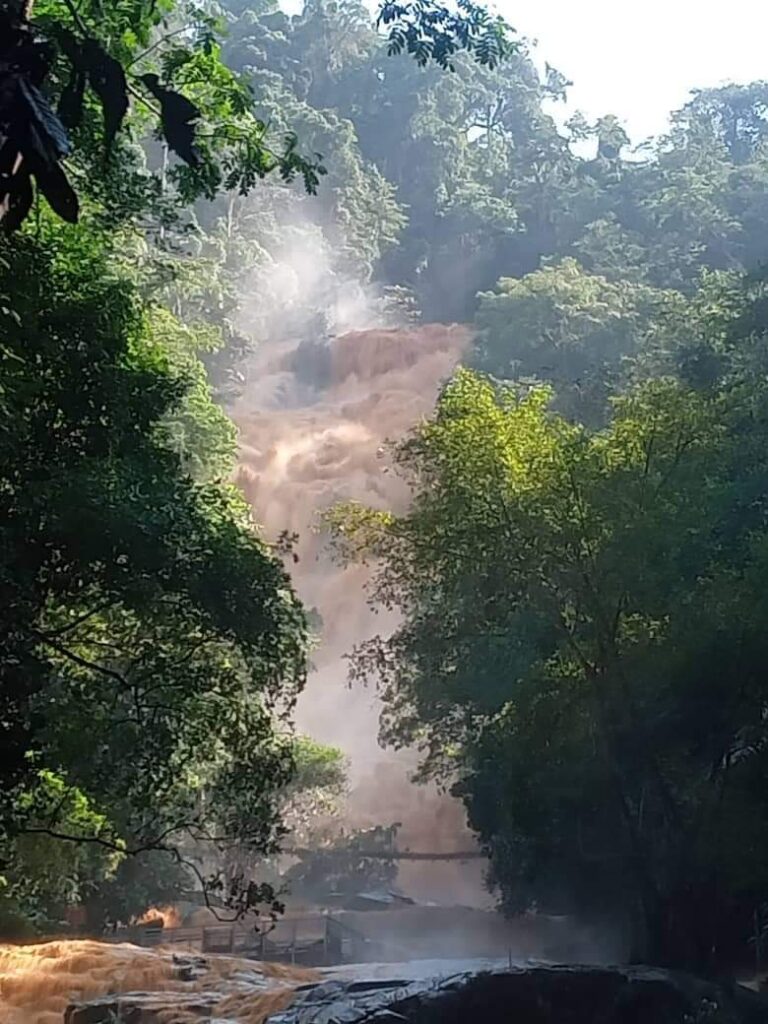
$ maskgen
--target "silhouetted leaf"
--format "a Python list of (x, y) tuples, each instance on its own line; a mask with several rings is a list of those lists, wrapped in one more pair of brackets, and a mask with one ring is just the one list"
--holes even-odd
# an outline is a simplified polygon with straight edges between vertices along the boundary
[(71, 129), (78, 127), (82, 119), (86, 77), (83, 72), (73, 67), (68, 81), (59, 99), (58, 110), (59, 117), (66, 128)]
[(57, 160), (71, 153), (71, 145), (65, 127), (46, 99), (38, 89), (20, 75), (17, 80), (20, 101), (27, 109), (29, 124), (34, 140), (42, 149), (40, 156), (50, 160)]
[(2, 221), (2, 225), (5, 231), (11, 233), (19, 229), (30, 210), (34, 197), (33, 189), (29, 172), (22, 169), (15, 177), (12, 191), (8, 192), (8, 204), (7, 211)]
[(99, 98), (103, 110), (106, 148), (110, 149), (127, 113), (129, 106), (127, 83), (125, 72), (121, 64), (108, 53), (96, 40), (88, 39), (83, 42), (83, 55), (90, 85)]
[(54, 212), (63, 219), (71, 223), (76, 223), (79, 215), (79, 204), (77, 196), (71, 186), (63, 169), (57, 164), (52, 164), (45, 166), (31, 166), (38, 187), (47, 200)]
[(169, 147), (191, 167), (199, 167), (201, 160), (200, 154), (195, 145), (195, 122), (201, 117), (200, 110), (187, 98), (173, 90), (168, 89), (161, 84), (157, 75), (149, 73), (141, 76), (141, 80), (147, 88), (160, 103), (161, 109), (162, 133)]
[(39, 87), (45, 79), (49, 71), (56, 52), (52, 46), (34, 38), (27, 44), (17, 48), (14, 54), (14, 64), (18, 67), (24, 69), (25, 76), (35, 86)]

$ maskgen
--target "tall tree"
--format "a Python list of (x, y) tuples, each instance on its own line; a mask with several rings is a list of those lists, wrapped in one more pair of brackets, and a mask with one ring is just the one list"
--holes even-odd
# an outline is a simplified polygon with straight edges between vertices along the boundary
[(653, 289), (648, 286), (586, 273), (574, 259), (568, 258), (556, 265), (547, 266), (520, 279), (502, 278), (494, 292), (481, 293), (475, 320), (476, 331), (472, 359), (473, 365), (501, 379), (551, 382), (557, 393), (558, 409), (583, 422), (599, 424), (608, 413), (608, 400), (642, 370), (666, 371), (673, 339), (684, 328), (690, 333), (691, 304), (678, 291)]
[(765, 517), (765, 394), (735, 384), (713, 394), (691, 391), (669, 380), (651, 383), (619, 400), (611, 424), (593, 435), (547, 411), (547, 391), (520, 394), (463, 371), (444, 389), (435, 416), (395, 449), (397, 463), (415, 486), (413, 508), (403, 517), (350, 506), (333, 514), (344, 550), (379, 558), (372, 598), (400, 611), (404, 622), (389, 638), (375, 639), (356, 652), (355, 673), (380, 679), (385, 741), (421, 747), (424, 774), (453, 781), (492, 860), (493, 876), (508, 910), (531, 906), (611, 920), (632, 933), (634, 954), (658, 962), (704, 970), (743, 952), (768, 881), (759, 854), (768, 824), (764, 711), (766, 705), (763, 558), (768, 522)]
[[(39, 764), (60, 773), (110, 811), (115, 833), (133, 847), (160, 845), (181, 829), (213, 829), (268, 844), (277, 824), (269, 803), (290, 772), (290, 743), (275, 732), (275, 710), (291, 701), (304, 677), (304, 617), (280, 563), (253, 531), (243, 501), (223, 484), (189, 478), (164, 418), (181, 402), (187, 387), (183, 368), (174, 368), (137, 293), (111, 269), (103, 240), (84, 231), (45, 226), (41, 238), (16, 239), (0, 286), (13, 312), (3, 345), (2, 449), (5, 485), (2, 534), (4, 751), (7, 758), (6, 798), (25, 771)], [(60, 834), (56, 820), (34, 827)], [(91, 738), (87, 759), (83, 757), (83, 733)]]

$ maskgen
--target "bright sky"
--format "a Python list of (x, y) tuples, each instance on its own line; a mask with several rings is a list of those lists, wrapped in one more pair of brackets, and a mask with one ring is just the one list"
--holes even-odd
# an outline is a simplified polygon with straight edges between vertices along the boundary
[(620, 0), (496, 0), (495, 7), (521, 34), (538, 40), (537, 60), (542, 64), (546, 60), (573, 81), (568, 107), (582, 110), (590, 119), (611, 112), (621, 118), (635, 143), (665, 130), (667, 113), (685, 103), (690, 88), (768, 78), (768, 4), (763, 0), (636, 0), (631, 3)]
[[(768, 0), (635, 0), (631, 4), (623, 0), (485, 0), (524, 36), (539, 41), (535, 53), (538, 64), (550, 63), (575, 83), (570, 91), (569, 110), (581, 109), (591, 120), (609, 112), (618, 115), (635, 143), (665, 131), (668, 112), (685, 104), (690, 89), (768, 78)], [(291, 14), (301, 9), (302, 0), (282, 0), (282, 6)], [(373, 10), (377, 0), (366, 0)]]

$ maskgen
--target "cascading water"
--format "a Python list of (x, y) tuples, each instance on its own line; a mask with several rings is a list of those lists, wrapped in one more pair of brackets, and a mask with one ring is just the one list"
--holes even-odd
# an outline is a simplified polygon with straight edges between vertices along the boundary
[[(205, 1000), (215, 1019), (236, 1021), (240, 1024), (261, 1024), (265, 1017), (289, 1004), (296, 986), (312, 978), (312, 972), (277, 964), (258, 965), (258, 974), (254, 970), (255, 964), (232, 957), (210, 958), (200, 965), (193, 982), (182, 975), (171, 951), (143, 949), (127, 944), (110, 944), (87, 940), (70, 940), (26, 946), (0, 946), (0, 1021), (4, 1024), (62, 1024), (67, 1007), (72, 1003), (115, 993), (143, 992), (162, 994), (171, 1005), (173, 997), (191, 993)], [(200, 1019), (177, 1007), (167, 1013), (167, 1024), (187, 1024)], [(155, 1018), (162, 1021), (166, 1014), (161, 1010)]]
[[(405, 483), (390, 471), (384, 442), (400, 438), (433, 408), (439, 387), (457, 365), (470, 337), (465, 327), (432, 324), (394, 329), (377, 328), (348, 332), (318, 345), (266, 347), (250, 370), (250, 382), (233, 413), (240, 432), (240, 463), (237, 479), (270, 539), (285, 531), (298, 533), (297, 563), (291, 570), (300, 595), (308, 607), (318, 610), (322, 624), (320, 649), (313, 654), (314, 669), (297, 710), (297, 726), (318, 740), (340, 746), (351, 760), (351, 790), (345, 824), (356, 827), (402, 822), (398, 841), (412, 849), (454, 851), (473, 847), (460, 804), (432, 788), (415, 786), (408, 777), (415, 764), (413, 756), (382, 751), (377, 745), (378, 707), (375, 692), (361, 688), (348, 689), (345, 655), (360, 641), (396, 626), (396, 616), (383, 611), (375, 615), (366, 602), (365, 586), (370, 570), (361, 566), (343, 568), (331, 561), (318, 528), (318, 514), (339, 500), (355, 499), (377, 507), (403, 509), (409, 500)], [(483, 863), (402, 863), (398, 882), (416, 899), (484, 905), (489, 901), (482, 884)]]

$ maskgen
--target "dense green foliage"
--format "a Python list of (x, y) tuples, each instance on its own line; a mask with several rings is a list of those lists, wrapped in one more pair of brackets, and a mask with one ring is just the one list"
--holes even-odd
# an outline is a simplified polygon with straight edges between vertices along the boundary
[(601, 275), (589, 274), (570, 256), (559, 264), (547, 266), (520, 279), (502, 278), (495, 291), (480, 294), (476, 322), (474, 364), (499, 378), (523, 381), (550, 381), (557, 391), (559, 407), (580, 420), (591, 421), (606, 414), (608, 396), (648, 370), (669, 369), (670, 347), (674, 347), (676, 330), (684, 326), (691, 305), (678, 291), (653, 289), (647, 285), (624, 280), (612, 281)]
[[(235, 428), (214, 403), (204, 363), (237, 340), (228, 316), (238, 279), (227, 267), (258, 247), (257, 237), (232, 231), (233, 205), (274, 171), (274, 216), (261, 219), (278, 237), (284, 229), (277, 212), (301, 199), (292, 179), (314, 194), (325, 170), (318, 153), (305, 161), (296, 142), (342, 146), (350, 127), (333, 113), (321, 119), (286, 89), (250, 81), (222, 59), (223, 12), (178, 0), (110, 5), (39, 0), (31, 14), (24, 3), (7, 3), (0, 14), (0, 228), (0, 597), (0, 779), (0, 850), (5, 918), (19, 910), (42, 926), (61, 923), (67, 904), (87, 904), (94, 924), (107, 915), (126, 918), (193, 881), (203, 885), (201, 845), (214, 840), (220, 862), (231, 849), (250, 861), (275, 849), (287, 819), (337, 795), (344, 786), (341, 754), (293, 738), (288, 715), (305, 676), (309, 626), (279, 558), (260, 538), (242, 498), (225, 481), (233, 466)], [(507, 51), (504, 25), (468, 3), (457, 17), (421, 1), (382, 9), (392, 53), (405, 49), (419, 62), (446, 65), (458, 51), (491, 68)], [(349, 160), (335, 160), (325, 215), (360, 221), (358, 203), (381, 212), (381, 235), (365, 235), (371, 263), (401, 223), (390, 187), (350, 149)], [(240, 911), (273, 894), (253, 878), (228, 877), (226, 895)], [(223, 232), (210, 210), (205, 234), (191, 204), (223, 194), (231, 225)], [(421, 23), (428, 45), (413, 44)]]
[(424, 772), (454, 782), (491, 857), (493, 880), (509, 910), (535, 906), (619, 919), (642, 956), (700, 967), (745, 955), (768, 885), (760, 860), (768, 818), (765, 790), (762, 553), (765, 537), (765, 289), (759, 267), (767, 255), (768, 126), (765, 83), (700, 91), (672, 117), (669, 135), (640, 153), (628, 154), (628, 138), (610, 115), (591, 126), (577, 116), (560, 132), (546, 107), (565, 89), (556, 72), (540, 81), (523, 45), (497, 69), (461, 63), (452, 77), (412, 69), (392, 84), (371, 40), (309, 96), (344, 112), (355, 126), (360, 151), (393, 183), (408, 220), (376, 270), (380, 281), (408, 286), (428, 318), (472, 320), (477, 331), (468, 362), (491, 379), (461, 374), (446, 388), (433, 419), (395, 449), (398, 466), (415, 490), (412, 511), (400, 518), (351, 506), (330, 517), (348, 557), (375, 554), (380, 568), (371, 598), (403, 613), (403, 627), (357, 651), (354, 674), (378, 679), (384, 703), (382, 739), (422, 747)]
[(768, 540), (765, 387), (752, 388), (736, 370), (720, 389), (702, 395), (668, 379), (647, 384), (616, 402), (609, 426), (592, 433), (549, 412), (547, 391), (518, 392), (463, 372), (447, 386), (433, 419), (396, 449), (397, 461), (417, 487), (410, 514), (399, 518), (353, 506), (337, 513), (345, 543), (382, 559), (373, 598), (402, 611), (405, 624), (389, 639), (372, 641), (357, 652), (356, 671), (380, 678), (384, 703), (383, 734), (388, 742), (421, 746), (424, 773), (454, 780), (491, 855), (495, 879), (510, 910), (537, 907), (624, 919), (647, 956), (702, 966), (733, 953), (727, 943), (743, 939), (768, 883), (761, 863), (768, 820), (764, 724), (766, 700), (763, 560)]
[[(257, 342), (283, 332), (312, 339), (318, 335), (318, 311), (330, 317), (327, 329), (344, 329), (344, 319), (334, 321), (335, 296), (344, 282), (372, 280), (379, 292), (403, 288), (427, 320), (478, 320), (479, 344), (474, 364), (496, 376), (538, 376), (568, 385), (559, 407), (594, 419), (605, 414), (584, 404), (605, 405), (606, 387), (595, 375), (620, 383), (635, 373), (627, 361), (652, 348), (668, 321), (699, 288), (702, 273), (751, 270), (768, 256), (766, 124), (763, 115), (768, 89), (763, 83), (700, 91), (672, 117), (670, 135), (640, 152), (631, 152), (623, 129), (609, 115), (590, 125), (577, 116), (559, 131), (553, 114), (568, 85), (554, 69), (539, 77), (524, 40), (516, 40), (504, 60), (492, 67), (458, 55), (453, 73), (390, 58), (364, 7), (353, 1), (307, 4), (300, 15), (288, 18), (274, 3), (227, 0), (222, 9), (227, 28), (222, 53), (253, 88), (259, 117), (278, 134), (294, 126), (307, 153), (321, 152), (328, 173), (316, 198), (269, 185), (254, 198), (230, 197), (198, 211), (194, 230), (178, 240), (185, 274), (195, 265), (206, 267), (194, 303), (221, 322), (229, 339), (225, 350), (206, 360), (224, 394), (237, 389), (242, 357)], [(612, 304), (614, 314), (631, 312), (614, 341), (598, 327), (580, 323), (562, 367), (548, 349), (562, 349), (565, 339), (509, 338), (521, 315), (520, 330), (556, 328), (533, 303), (551, 289), (562, 294), (555, 304), (587, 303), (579, 318), (588, 322), (594, 302)], [(235, 316), (234, 293), (259, 283), (244, 316)], [(302, 280), (286, 293), (283, 277), (273, 291), (272, 270)], [(508, 318), (505, 299), (535, 293)], [(513, 286), (498, 281), (521, 281), (546, 267), (551, 275)], [(591, 396), (574, 395), (576, 378)], [(611, 314), (600, 311), (606, 331)]]
[[(11, 311), (3, 349), (2, 442), (3, 486), (2, 543), (3, 640), (4, 756), (17, 758), (6, 774), (9, 798), (18, 773), (39, 765), (54, 770), (110, 814), (112, 842), (138, 848), (156, 846), (183, 829), (229, 835), (263, 846), (274, 837), (273, 793), (290, 775), (290, 741), (275, 734), (274, 709), (289, 702), (304, 678), (305, 621), (283, 568), (253, 532), (241, 498), (200, 471), (196, 481), (184, 471), (184, 455), (199, 442), (184, 426), (185, 373), (191, 356), (173, 362), (176, 353), (131, 284), (112, 268), (102, 239), (85, 231), (44, 226), (36, 239), (19, 238), (7, 249), (1, 288)], [(68, 835), (56, 813), (41, 813), (32, 827)]]
[[(473, 323), (470, 366), (445, 387), (434, 416), (395, 449), (398, 466), (415, 488), (412, 510), (400, 517), (350, 506), (332, 517), (347, 554), (379, 557), (372, 598), (402, 611), (402, 627), (358, 650), (354, 671), (380, 680), (385, 741), (421, 747), (424, 773), (454, 784), (491, 858), (492, 879), (509, 911), (532, 906), (620, 920), (644, 957), (705, 968), (741, 956), (768, 888), (763, 852), (768, 828), (764, 577), (768, 535), (766, 288), (759, 269), (768, 256), (768, 84), (701, 90), (672, 118), (668, 135), (637, 153), (609, 113), (591, 125), (578, 115), (560, 129), (552, 113), (568, 85), (551, 67), (540, 77), (526, 45), (471, 2), (458, 5), (463, 21), (427, 0), (381, 6), (379, 30), (357, 0), (312, 1), (289, 18), (272, 0), (113, 4), (37, 0), (35, 29), (59, 44), (46, 75), (46, 93), (67, 119), (74, 149), (64, 163), (79, 198), (80, 225), (63, 226), (37, 197), (22, 230), (0, 247), (0, 650), (3, 914), (58, 921), (69, 902), (86, 902), (94, 919), (133, 916), (191, 884), (179, 860), (202, 872), (201, 840), (216, 835), (238, 907), (269, 892), (248, 886), (287, 825), (299, 842), (333, 811), (345, 785), (341, 754), (292, 737), (287, 716), (305, 672), (308, 627), (285, 570), (257, 534), (241, 500), (227, 485), (235, 430), (212, 398), (229, 399), (241, 388), (249, 352), (266, 338), (305, 340), (302, 382), (322, 385), (310, 346), (349, 324), (344, 309), (359, 301), (377, 313)], [(293, 880), (308, 893), (374, 878), (356, 837), (340, 837), (294, 867)], [(66, 113), (93, 42), (125, 71), (129, 112), (87, 71), (81, 119)], [(183, 95), (198, 112), (180, 135), (168, 96)]]

